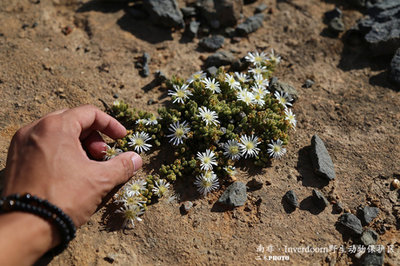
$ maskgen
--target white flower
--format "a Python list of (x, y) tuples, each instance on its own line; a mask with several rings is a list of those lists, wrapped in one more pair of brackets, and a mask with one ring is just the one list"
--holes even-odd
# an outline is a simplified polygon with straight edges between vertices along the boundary
[(249, 51), (248, 55), (244, 58), (248, 61), (254, 64), (259, 66), (266, 62), (268, 59), (268, 58), (264, 52), (258, 53), (258, 51), (255, 51), (254, 54), (250, 52)]
[(142, 179), (137, 179), (139, 180), (133, 180), (128, 183), (125, 187), (124, 193), (129, 197), (136, 196), (140, 195), (146, 188), (146, 181)]
[(238, 81), (237, 82), (233, 76), (227, 73), (225, 75), (225, 82), (227, 82), (231, 89), (238, 89), (240, 87), (240, 83)]
[(193, 74), (191, 76), (187, 81), (189, 84), (193, 82), (193, 81), (197, 81), (202, 79), (206, 77), (206, 73), (203, 72), (203, 71), (200, 71), (196, 72)]
[(271, 49), (271, 52), (269, 56), (270, 60), (276, 62), (274, 63), (279, 64), (281, 60), (281, 56), (280, 56), (277, 54), (275, 54), (274, 49)]
[(239, 143), (240, 148), (242, 156), (245, 156), (245, 158), (250, 157), (255, 157), (258, 153), (261, 150), (256, 146), (261, 143), (258, 141), (258, 137), (253, 135), (250, 136), (244, 135), (240, 138), (241, 143)]
[(235, 167), (233, 166), (228, 166), (224, 167), (224, 169), (227, 173), (229, 176), (233, 176), (236, 175), (237, 172)]
[(213, 165), (217, 166), (217, 164), (214, 152), (208, 149), (203, 153), (198, 152), (197, 155), (197, 159), (200, 160), (200, 166), (202, 170), (212, 170), (213, 166)]
[(216, 174), (211, 171), (206, 171), (206, 173), (204, 173), (197, 177), (194, 183), (197, 187), (200, 194), (206, 195), (211, 192), (219, 188), (219, 182), (217, 177)]
[(257, 93), (263, 96), (267, 95), (265, 94), (270, 94), (270, 93), (265, 87), (259, 86), (252, 86), (251, 88), (253, 92), (253, 93)]
[(292, 110), (288, 109), (285, 110), (285, 116), (286, 114), (285, 120), (289, 121), (290, 125), (294, 128), (296, 127), (296, 124), (297, 122), (295, 118), (295, 114), (293, 114)]
[(203, 106), (204, 107), (199, 107), (199, 115), (197, 115), (197, 116), (202, 118), (202, 122), (203, 120), (206, 124), (207, 127), (210, 124), (216, 125), (220, 123), (217, 119), (218, 119), (218, 116), (216, 112), (214, 111), (209, 110), (208, 108)]
[(252, 93), (245, 89), (241, 90), (240, 90), (237, 97), (238, 100), (241, 101), (245, 102), (248, 106), (249, 105), (253, 103), (254, 103), (254, 95)]
[(211, 78), (206, 78), (201, 81), (205, 84), (205, 88), (210, 90), (214, 93), (221, 93), (220, 86), (219, 82), (214, 79), (214, 77), (211, 81)]
[(254, 68), (249, 68), (249, 72), (255, 74), (262, 74), (266, 72), (267, 72), (267, 68), (264, 66), (257, 66)]
[(147, 123), (147, 119), (138, 119), (137, 121), (136, 119), (136, 124), (146, 124)]
[(121, 103), (119, 100), (115, 100), (113, 103), (113, 106), (118, 107), (120, 107)]
[(235, 75), (238, 81), (242, 83), (245, 83), (249, 81), (249, 80), (246, 74), (244, 73), (235, 72)]
[(273, 140), (271, 140), (272, 144), (268, 144), (269, 149), (266, 151), (271, 155), (269, 156), (277, 159), (280, 158), (286, 153), (286, 149), (282, 147), (283, 143), (279, 138), (275, 143)]
[(125, 189), (120, 193), (116, 194), (119, 195), (117, 199), (116, 198), (115, 203), (122, 203), (122, 204), (127, 206), (130, 205), (135, 205), (144, 206), (142, 205), (146, 203), (146, 201), (144, 201), (142, 196), (138, 195), (127, 195), (130, 194), (126, 189)]
[(134, 150), (139, 153), (143, 152), (144, 151), (148, 151), (152, 145), (145, 142), (151, 140), (151, 138), (147, 133), (143, 132), (136, 132), (135, 134), (129, 137), (130, 142), (128, 142), (129, 147), (130, 146), (134, 146)]
[(253, 94), (254, 98), (254, 102), (258, 105), (262, 107), (263, 107), (265, 103), (264, 97), (265, 96), (259, 93), (255, 92)]
[(291, 106), (292, 104), (289, 102), (293, 100), (292, 99), (290, 95), (288, 93), (284, 92), (279, 93), (278, 91), (275, 91), (274, 95), (275, 97), (279, 102), (281, 104), (286, 108), (287, 106)]
[(157, 125), (158, 123), (157, 117), (153, 114), (152, 115), (150, 118), (146, 119), (144, 119), (145, 126), (146, 125)]
[(252, 77), (254, 78), (254, 83), (255, 81), (256, 86), (261, 87), (265, 87), (269, 86), (269, 83), (268, 79), (263, 79), (265, 78), (261, 75), (263, 74), (256, 74)]
[(166, 136), (171, 138), (169, 142), (171, 142), (176, 146), (180, 144), (183, 144), (183, 139), (185, 139), (187, 138), (186, 134), (190, 131), (190, 129), (187, 125), (187, 123), (185, 120), (181, 125), (179, 121), (176, 122), (170, 125), (169, 130), (173, 133), (169, 135)]
[(170, 184), (163, 179), (158, 180), (160, 181), (155, 181), (155, 186), (152, 190), (153, 193), (159, 197), (161, 197), (166, 193), (170, 186)]
[(126, 227), (128, 222), (131, 222), (133, 228), (135, 226), (134, 222), (137, 221), (142, 221), (142, 220), (139, 216), (143, 214), (144, 212), (144, 210), (142, 206), (138, 204), (134, 204), (136, 205), (123, 205), (120, 209), (116, 210), (116, 213), (122, 213), (124, 220), (123, 226), (124, 228)]
[(104, 153), (104, 160), (109, 160), (113, 158), (123, 152), (121, 149), (117, 148), (115, 143), (113, 147), (111, 147), (107, 144), (105, 145), (106, 149), (107, 150), (101, 152)]
[(192, 94), (188, 88), (189, 85), (185, 84), (184, 84), (180, 87), (174, 84), (173, 87), (175, 91), (171, 90), (168, 91), (168, 95), (169, 95), (176, 98), (173, 101), (173, 103), (177, 102), (183, 104), (185, 99), (188, 99)]
[(224, 150), (223, 154), (227, 157), (233, 160), (239, 160), (241, 155), (240, 148), (238, 141), (234, 140), (228, 140), (227, 143), (223, 143), (222, 146), (223, 150)]

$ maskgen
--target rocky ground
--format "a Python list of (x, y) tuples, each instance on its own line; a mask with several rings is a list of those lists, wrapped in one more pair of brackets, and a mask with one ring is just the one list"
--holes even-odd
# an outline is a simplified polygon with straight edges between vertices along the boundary
[[(245, 205), (232, 210), (222, 210), (215, 204), (225, 187), (216, 193), (201, 199), (196, 198), (193, 187), (178, 183), (175, 191), (181, 197), (166, 197), (150, 207), (133, 230), (119, 230), (111, 207), (104, 207), (94, 215), (87, 225), (83, 226), (67, 251), (52, 260), (49, 265), (118, 265), (223, 264), (337, 264), (342, 265), (361, 262), (349, 250), (341, 251), (338, 247), (350, 248), (356, 239), (336, 225), (339, 219), (345, 224), (350, 220), (357, 226), (352, 231), (372, 229), (380, 236), (377, 245), (394, 248), (383, 256), (387, 265), (398, 265), (400, 261), (399, 238), (400, 214), (400, 194), (391, 184), (395, 178), (400, 178), (400, 107), (399, 86), (389, 80), (392, 55), (370, 57), (371, 52), (364, 42), (346, 42), (345, 32), (353, 27), (358, 19), (364, 17), (363, 11), (340, 1), (300, 0), (286, 1), (258, 0), (243, 6), (243, 17), (237, 17), (239, 24), (253, 15), (256, 8), (264, 3), (267, 7), (263, 12), (262, 27), (249, 34), (220, 27), (211, 31), (226, 37), (218, 51), (228, 51), (236, 58), (242, 58), (248, 51), (273, 49), (282, 56), (282, 62), (275, 74), (279, 79), (289, 83), (297, 89), (299, 97), (293, 107), (298, 123), (297, 131), (292, 132), (286, 157), (261, 170), (242, 168), (237, 180), (247, 183), (254, 178), (261, 188), (247, 190), (248, 198)], [(167, 99), (164, 87), (154, 86), (154, 73), (160, 69), (168, 78), (176, 74), (185, 77), (201, 69), (206, 58), (213, 53), (199, 44), (201, 38), (207, 36), (207, 29), (201, 26), (197, 38), (184, 32), (179, 22), (172, 31), (155, 25), (121, 1), (35, 0), (2, 0), (0, 4), (0, 105), (0, 169), (4, 169), (8, 145), (12, 136), (19, 127), (53, 110), (88, 103), (104, 108), (100, 100), (110, 104), (116, 98), (123, 100), (139, 109), (155, 112)], [(336, 178), (328, 182), (314, 174), (311, 158), (311, 138), (316, 133), (325, 144), (335, 166)], [(325, 12), (340, 8), (344, 32), (339, 30), (332, 35), (332, 26), (324, 22)], [(286, 209), (284, 196), (290, 189), (298, 196), (299, 208), (291, 212)], [(363, 217), (365, 213), (375, 216), (377, 209), (369, 208), (357, 212), (359, 206), (378, 207), (378, 216), (369, 222), (352, 220), (350, 213)], [(157, 163), (145, 156), (145, 167), (137, 174), (142, 177), (157, 169)], [(323, 248), (332, 246), (329, 252), (289, 252), (289, 248), (306, 247)], [(180, 212), (180, 202), (188, 200), (195, 204), (186, 216)], [(267, 261), (270, 255), (289, 256), (290, 262)], [(144, 52), (151, 56), (147, 70), (140, 62)], [(196, 1), (178, 1), (180, 8)], [(307, 79), (314, 81), (313, 86), (303, 86)], [(343, 212), (338, 211), (335, 202), (341, 202)], [(186, 31), (190, 25), (190, 19), (186, 19)], [(369, 232), (370, 240), (376, 235)]]

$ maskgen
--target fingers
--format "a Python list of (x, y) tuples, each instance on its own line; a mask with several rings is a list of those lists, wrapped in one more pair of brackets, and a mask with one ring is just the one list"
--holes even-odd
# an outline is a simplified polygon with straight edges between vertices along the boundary
[(98, 130), (99, 131), (114, 139), (121, 138), (126, 135), (126, 130), (124, 126), (120, 124), (117, 120), (93, 106), (89, 105), (86, 105), (68, 110), (62, 114), (67, 121), (72, 124), (72, 129), (75, 130), (74, 134), (80, 135), (80, 139), (84, 139), (90, 135), (92, 131)]
[(104, 166), (104, 172), (108, 177), (113, 179), (114, 186), (125, 183), (133, 176), (136, 171), (142, 167), (142, 161), (141, 157), (137, 154), (133, 152), (124, 152), (110, 160), (106, 162), (101, 162)]
[(104, 153), (106, 150), (106, 144), (101, 136), (97, 131), (93, 131), (83, 142), (83, 144), (86, 148), (90, 155), (95, 159), (99, 160), (104, 158)]

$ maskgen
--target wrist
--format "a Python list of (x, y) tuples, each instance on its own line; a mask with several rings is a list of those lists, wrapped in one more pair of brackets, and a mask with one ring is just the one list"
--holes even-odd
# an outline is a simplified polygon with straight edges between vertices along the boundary
[(3, 255), (0, 255), (0, 262), (5, 261), (7, 265), (14, 265), (12, 259), (18, 259), (19, 263), (23, 257), (24, 263), (22, 264), (32, 264), (44, 254), (59, 243), (59, 239), (58, 232), (55, 226), (40, 217), (29, 213), (17, 212), (10, 212), (12, 213), (0, 214), (0, 236), (1, 234), (0, 247)]

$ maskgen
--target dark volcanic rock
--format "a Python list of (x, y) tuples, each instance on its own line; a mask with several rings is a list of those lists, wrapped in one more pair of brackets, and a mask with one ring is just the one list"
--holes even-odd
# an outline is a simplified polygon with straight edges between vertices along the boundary
[(378, 216), (379, 212), (379, 208), (375, 207), (366, 206), (360, 210), (361, 221), (365, 224), (367, 225), (369, 224)]
[(200, 40), (199, 45), (203, 48), (208, 51), (215, 51), (222, 47), (224, 43), (224, 37), (221, 35), (213, 35), (215, 36), (207, 37), (206, 37)]
[(396, 0), (383, 0), (379, 1), (366, 1), (367, 11), (368, 15), (359, 21), (354, 29), (356, 31), (358, 30), (364, 37), (366, 43), (370, 46), (372, 54), (376, 56), (379, 55), (389, 55), (394, 54), (396, 50), (400, 47), (400, 1)]
[(140, 76), (147, 77), (150, 75), (149, 67), (148, 63), (149, 65), (151, 58), (149, 54), (145, 52), (142, 57), (142, 69), (140, 73), (142, 75)]
[(218, 200), (218, 202), (232, 207), (236, 207), (243, 206), (245, 203), (247, 199), (246, 186), (243, 182), (236, 181), (227, 188)]
[(219, 26), (225, 27), (232, 26), (236, 25), (242, 11), (243, 4), (243, 0), (198, 0), (197, 5), (203, 18), (206, 20), (209, 25), (215, 24), (215, 20), (219, 21)]
[(375, 55), (393, 54), (400, 46), (400, 19), (395, 19), (397, 20), (392, 20), (381, 23), (377, 23), (377, 22), (373, 24), (371, 30), (365, 35), (365, 39), (370, 46), (373, 53)]
[(338, 214), (342, 213), (343, 211), (344, 210), (341, 202), (336, 202), (333, 206), (333, 213)]
[(285, 193), (284, 198), (287, 203), (292, 207), (294, 208), (298, 208), (299, 207), (299, 203), (297, 197), (297, 196), (293, 190), (289, 190), (289, 191)]
[(384, 253), (379, 253), (373, 252), (375, 253), (367, 252), (366, 252), (361, 261), (361, 264), (359, 265), (366, 266), (379, 266), (383, 265), (384, 259)]
[(363, 230), (362, 229), (361, 221), (354, 215), (350, 213), (346, 213), (342, 215), (339, 218), (338, 222), (353, 235), (361, 235)]
[(379, 237), (377, 233), (373, 230), (372, 229), (368, 229), (363, 232), (361, 237), (360, 240), (362, 244), (366, 246), (370, 245), (374, 245), (377, 241)]
[(392, 59), (390, 66), (390, 76), (391, 80), (399, 85), (400, 85), (400, 48), (399, 48)]
[(236, 30), (237, 34), (241, 36), (245, 36), (257, 30), (262, 26), (264, 18), (264, 15), (262, 14), (257, 14), (253, 16), (246, 19), (244, 22), (237, 26)]
[(313, 189), (312, 193), (313, 195), (313, 200), (317, 207), (321, 209), (325, 209), (329, 204), (328, 200), (325, 197), (322, 193), (317, 190)]
[(207, 58), (205, 62), (205, 66), (208, 67), (212, 66), (219, 67), (225, 65), (230, 65), (234, 63), (236, 59), (234, 55), (231, 53), (227, 51), (219, 51), (211, 55)]
[(331, 158), (322, 140), (316, 135), (315, 134), (312, 138), (311, 143), (311, 158), (315, 173), (322, 177), (329, 180), (333, 180), (335, 177), (335, 172), (333, 163)]
[(151, 21), (156, 24), (161, 26), (168, 27), (183, 28), (184, 26), (183, 16), (177, 4), (176, 0), (144, 0), (143, 3), (145, 10), (149, 13)]
[(271, 90), (275, 91), (284, 92), (288, 93), (293, 100), (294, 101), (296, 101), (298, 98), (298, 93), (296, 89), (290, 85), (284, 82), (279, 81), (277, 78), (272, 78), (271, 81), (270, 86)]

